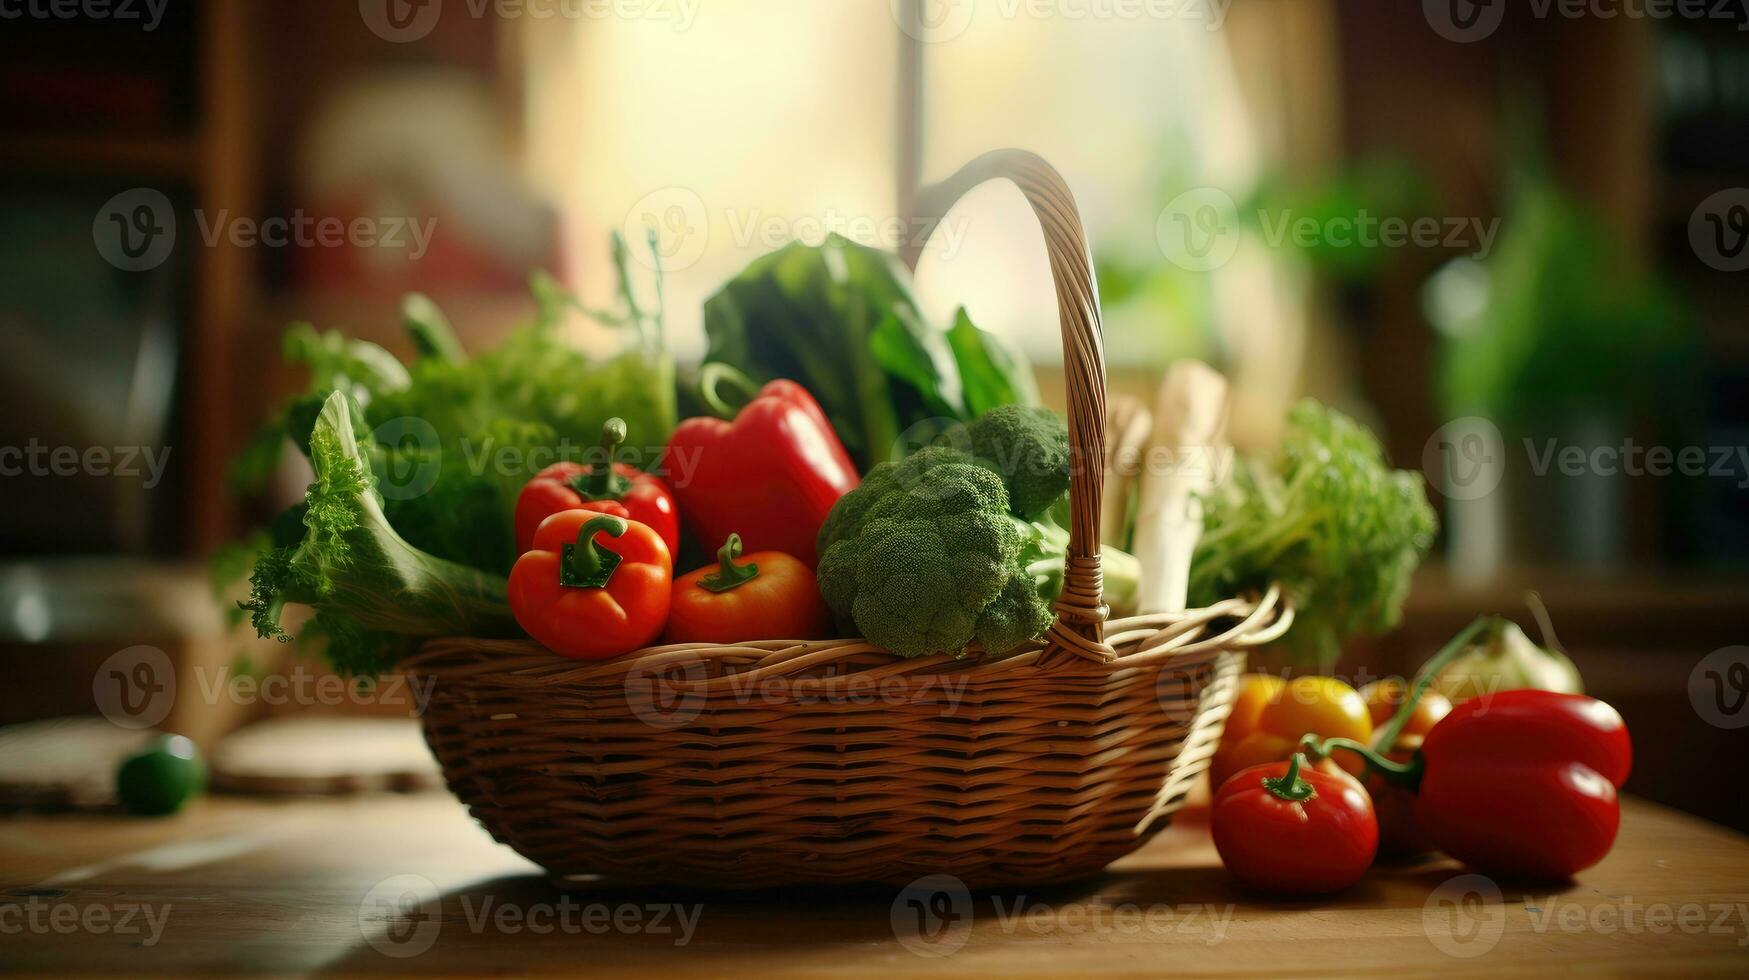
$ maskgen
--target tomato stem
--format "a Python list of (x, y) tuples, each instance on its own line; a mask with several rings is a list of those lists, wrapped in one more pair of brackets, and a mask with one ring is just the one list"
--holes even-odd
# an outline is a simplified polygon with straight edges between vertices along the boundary
[(714, 593), (727, 592), (757, 577), (760, 571), (757, 563), (736, 564), (734, 560), (741, 555), (743, 547), (742, 540), (738, 533), (731, 533), (725, 543), (717, 552), (719, 567), (716, 573), (702, 577), (697, 581), (701, 587)]
[(622, 561), (622, 556), (606, 548), (593, 539), (598, 532), (617, 538), (625, 532), (627, 525), (623, 519), (607, 515), (599, 515), (586, 522), (580, 529), (576, 542), (563, 544), (559, 566), (559, 581), (562, 586), (574, 588), (598, 588), (605, 587)]
[(1467, 626), (1443, 646), (1422, 668), (1404, 701), (1373, 742), (1379, 754), (1388, 753), (1394, 748), (1397, 739), (1410, 720), (1419, 701), (1430, 687), (1441, 669), (1463, 651), (1474, 636), (1496, 618), (1484, 616), (1477, 619)]
[(1332, 737), (1320, 741), (1314, 733), (1303, 737), (1300, 746), (1301, 751), (1315, 758), (1328, 758), (1335, 749), (1351, 751), (1363, 758), (1370, 769), (1377, 772), (1386, 780), (1413, 792), (1418, 788), (1424, 767), (1424, 760), (1417, 753), (1409, 762), (1397, 762), (1387, 758), (1381, 753), (1363, 743), (1348, 738)]
[(1292, 802), (1303, 802), (1316, 798), (1316, 789), (1308, 782), (1300, 778), (1300, 770), (1307, 760), (1304, 755), (1296, 752), (1291, 759), (1288, 770), (1280, 777), (1265, 777), (1262, 781), (1263, 787), (1270, 793), (1280, 799)]
[(602, 437), (598, 445), (602, 456), (601, 462), (593, 464), (590, 470), (572, 479), (572, 487), (587, 501), (621, 499), (630, 488), (631, 481), (617, 472), (614, 466), (617, 448), (627, 438), (627, 426), (623, 419), (613, 416), (603, 424)]

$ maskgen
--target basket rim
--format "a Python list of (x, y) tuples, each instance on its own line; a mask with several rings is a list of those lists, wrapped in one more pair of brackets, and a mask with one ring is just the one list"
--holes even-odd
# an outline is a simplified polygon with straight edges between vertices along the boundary
[[(1080, 671), (1095, 674), (1150, 667), (1211, 652), (1251, 649), (1278, 640), (1294, 623), (1294, 606), (1277, 585), (1260, 596), (1230, 598), (1200, 609), (1129, 616), (1108, 622), (1108, 641), (1115, 654), (1108, 661), (1064, 656), (1047, 639), (1032, 641), (1008, 653), (991, 657), (975, 651), (904, 658), (858, 637), (824, 640), (770, 639), (728, 644), (694, 643), (656, 645), (613, 658), (593, 661), (564, 658), (530, 639), (433, 637), (397, 665), (404, 672), (460, 677), (488, 673), (539, 672), (548, 682), (583, 683), (633, 679), (645, 675), (664, 675), (664, 683), (676, 689), (708, 691), (723, 686), (802, 675), (830, 666), (833, 673), (813, 678), (827, 687), (916, 675), (988, 678), (1053, 667), (1053, 656), (1073, 662)], [(720, 669), (676, 678), (667, 675), (709, 665)]]

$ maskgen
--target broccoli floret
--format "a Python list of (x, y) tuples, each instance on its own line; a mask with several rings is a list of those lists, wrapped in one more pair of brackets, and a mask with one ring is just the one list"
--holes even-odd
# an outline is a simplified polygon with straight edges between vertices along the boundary
[(1016, 575), (1009, 578), (996, 598), (981, 612), (976, 625), (976, 639), (989, 653), (1005, 653), (1044, 633), (1053, 621), (1054, 615), (1049, 605), (1036, 587), (1031, 575)]
[(840, 499), (823, 524), (817, 538), (817, 553), (823, 555), (835, 542), (859, 534), (870, 508), (893, 490), (911, 487), (922, 474), (942, 464), (971, 464), (975, 461), (963, 453), (945, 447), (927, 447), (903, 459), (878, 464), (863, 477), (859, 487)]
[[(1009, 515), (1006, 491), (995, 474), (955, 452), (932, 452), (917, 464), (917, 455), (884, 470), (879, 466), (861, 486), (844, 497), (830, 522), (838, 539), (824, 549), (817, 573), (823, 597), (841, 619), (849, 619), (866, 638), (904, 657), (960, 651), (977, 638), (982, 617), (1013, 579), (1020, 578), (1030, 590), (1031, 580), (1017, 561), (1023, 541)], [(998, 610), (990, 619), (992, 630), (1001, 625), (1005, 642), (1023, 617)]]
[[(817, 578), (822, 595), (842, 626), (905, 657), (960, 650), (975, 642), (991, 653), (1003, 653), (1044, 634), (1053, 618), (1050, 603), (1061, 592), (1067, 533), (1045, 515), (1069, 487), (1069, 455), (1065, 423), (1047, 410), (1013, 406), (995, 409), (958, 433), (957, 446), (929, 446), (901, 460), (878, 464), (834, 508), (820, 531)], [(1134, 559), (1107, 548), (1105, 565), (1107, 600), (1117, 605), (1134, 592), (1137, 570)]]
[(969, 425), (965, 433), (969, 452), (1001, 475), (1013, 514), (1029, 520), (1039, 517), (1061, 498), (1068, 489), (1070, 481), (1070, 453), (1066, 422), (1047, 408), (1015, 405), (994, 408)]

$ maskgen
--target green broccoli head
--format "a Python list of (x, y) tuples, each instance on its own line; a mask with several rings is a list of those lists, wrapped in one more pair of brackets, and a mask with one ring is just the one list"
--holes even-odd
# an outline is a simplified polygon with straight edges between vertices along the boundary
[(1000, 475), (1007, 490), (1012, 513), (1030, 521), (1043, 514), (1068, 490), (1070, 479), (1070, 450), (1066, 423), (1060, 416), (1044, 407), (1009, 405), (992, 409), (967, 427), (966, 438), (970, 452)]
[(1043, 634), (1053, 621), (1054, 613), (1042, 596), (1031, 575), (1015, 575), (1008, 578), (999, 594), (981, 613), (975, 626), (975, 638), (989, 653), (1005, 653)]
[[(876, 467), (861, 486), (844, 497), (829, 523), (836, 539), (823, 550), (817, 574), (822, 594), (838, 617), (852, 621), (864, 637), (904, 657), (960, 651), (978, 637), (986, 611), (1018, 577), (1030, 588), (1030, 580), (1017, 562), (1022, 538), (1007, 514), (1008, 499), (999, 477), (958, 453), (927, 451), (922, 463), (914, 463), (924, 452), (888, 467)], [(992, 634), (1005, 641), (1030, 620), (1019, 607), (992, 611), (988, 621)]]
[(859, 486), (840, 499), (823, 524), (817, 538), (817, 552), (822, 555), (836, 542), (859, 533), (872, 506), (895, 490), (913, 486), (921, 475), (941, 464), (971, 464), (976, 462), (961, 452), (945, 447), (927, 447), (903, 459), (879, 463), (863, 477)]

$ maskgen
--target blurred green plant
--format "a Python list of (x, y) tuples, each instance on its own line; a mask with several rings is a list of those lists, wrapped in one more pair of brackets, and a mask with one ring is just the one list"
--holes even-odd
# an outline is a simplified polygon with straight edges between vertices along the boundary
[(1605, 224), (1540, 172), (1518, 178), (1511, 190), (1498, 243), (1486, 260), (1457, 259), (1440, 269), (1424, 287), (1423, 304), (1428, 318), (1441, 334), (1436, 378), (1441, 406), (1449, 417), (1482, 413), (1504, 424), (1602, 408), (1619, 414), (1671, 388), (1693, 363), (1694, 338), (1684, 306), (1664, 284), (1634, 269)]
[[(1236, 198), (1235, 232), (1265, 243), (1278, 261), (1304, 267), (1315, 279), (1348, 285), (1371, 281), (1398, 250), (1376, 246), (1359, 235), (1329, 235), (1329, 229), (1396, 218), (1407, 222), (1437, 210), (1437, 200), (1421, 170), (1402, 157), (1380, 156), (1363, 159), (1324, 180), (1306, 181), (1279, 171), (1266, 175)], [(1142, 236), (1114, 231), (1095, 245), (1095, 260), (1109, 356), (1114, 363), (1164, 366), (1185, 356), (1223, 364), (1209, 273), (1184, 269), (1164, 258), (1149, 226), (1146, 247), (1135, 244)], [(1156, 195), (1161, 206), (1199, 185), (1180, 156), (1166, 153)], [(1291, 231), (1309, 222), (1321, 232), (1301, 243)]]
[[(1315, 276), (1341, 283), (1363, 283), (1375, 277), (1391, 257), (1402, 250), (1382, 247), (1358, 234), (1333, 234), (1330, 230), (1368, 222), (1376, 224), (1391, 220), (1411, 222), (1439, 211), (1439, 200), (1420, 168), (1396, 155), (1363, 158), (1328, 178), (1309, 182), (1294, 180), (1280, 170), (1265, 177), (1241, 205), (1239, 212), (1242, 225), (1276, 247), (1299, 254)], [(1291, 234), (1282, 241), (1270, 241), (1278, 228), (1290, 228), (1308, 221), (1322, 231), (1301, 245)]]

